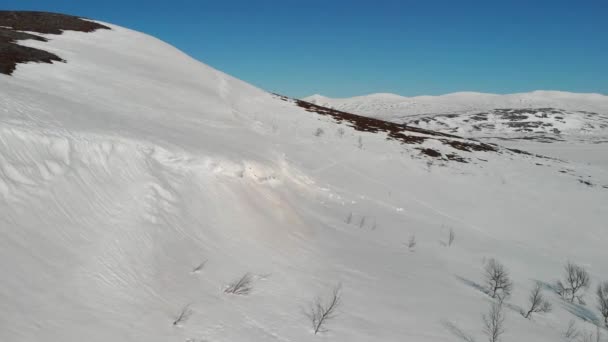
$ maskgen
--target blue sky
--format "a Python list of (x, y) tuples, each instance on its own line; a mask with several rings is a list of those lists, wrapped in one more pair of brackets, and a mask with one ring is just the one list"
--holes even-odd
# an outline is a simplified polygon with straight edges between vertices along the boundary
[(346, 97), (378, 92), (390, 92), (408, 96), (427, 94), (434, 95), (458, 91), (474, 91), (498, 93), (524, 92), (537, 89), (608, 93), (608, 0), (585, 1), (541, 0), (442, 0), (396, 1), (386, 0), (364, 1), (350, 0), (266, 1), (262, 0), (214, 1), (199, 0), (147, 1), (2, 0), (2, 9), (46, 10), (85, 16), (124, 26), (157, 36), (207, 64), (265, 89), (300, 98), (315, 93), (335, 97)]

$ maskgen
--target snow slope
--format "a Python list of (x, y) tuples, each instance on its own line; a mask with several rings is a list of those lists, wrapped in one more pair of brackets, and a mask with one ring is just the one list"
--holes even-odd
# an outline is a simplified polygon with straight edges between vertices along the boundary
[(313, 103), (359, 114), (414, 126), (472, 138), (547, 155), (557, 158), (585, 163), (590, 163), (608, 170), (608, 96), (597, 94), (583, 94), (549, 91), (536, 91), (530, 93), (499, 95), (476, 93), (457, 93), (440, 96), (423, 96), (409, 98), (391, 94), (375, 94), (347, 99), (333, 99), (315, 95), (305, 99)]
[(472, 92), (460, 92), (437, 96), (427, 96), (405, 97), (393, 94), (373, 94), (349, 98), (329, 98), (317, 94), (306, 98), (304, 100), (320, 105), (370, 116), (377, 116), (393, 120), (419, 114), (464, 113), (479, 111), (485, 111), (500, 108), (520, 109), (533, 108), (544, 108), (551, 107), (565, 110), (598, 112), (603, 113), (608, 112), (608, 96), (600, 94), (593, 94), (573, 93), (557, 91), (535, 91), (528, 93), (520, 93), (503, 95)]
[[(205, 65), (151, 36), (108, 24), (112, 30), (44, 35), (50, 42), (28, 40), (20, 42), (61, 56), (67, 63), (18, 65), (13, 76), (0, 75), (0, 341), (179, 341), (457, 341), (459, 329), (482, 341), (481, 313), (486, 312), (492, 300), (480, 290), (482, 262), (493, 256), (508, 266), (515, 284), (513, 296), (508, 302), (505, 341), (557, 341), (571, 318), (581, 330), (594, 330), (589, 321), (601, 317), (593, 305), (569, 305), (547, 290), (556, 310), (526, 320), (518, 313), (535, 281), (554, 282), (568, 259), (585, 266), (591, 272), (594, 286), (608, 274), (606, 254), (608, 209), (608, 172), (592, 165), (580, 165), (519, 153), (496, 146), (488, 150), (472, 148), (477, 142), (425, 132), (374, 131), (375, 122), (364, 127), (263, 91)], [(316, 296), (326, 296), (336, 284), (342, 284), (342, 305), (324, 333), (314, 335), (305, 313)], [(243, 296), (224, 294), (226, 285), (248, 272), (253, 276), (253, 291)], [(183, 307), (189, 306), (193, 313), (181, 324), (172, 324)], [(453, 247), (444, 246), (450, 228), (457, 234)], [(418, 244), (410, 250), (404, 245), (415, 235)]]

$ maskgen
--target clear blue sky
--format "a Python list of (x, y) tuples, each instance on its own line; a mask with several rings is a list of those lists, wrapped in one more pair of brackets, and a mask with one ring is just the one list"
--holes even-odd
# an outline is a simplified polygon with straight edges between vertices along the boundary
[(318, 93), (334, 97), (346, 97), (377, 92), (390, 92), (403, 95), (440, 94), (458, 91), (475, 91), (499, 93), (519, 92), (540, 89), (608, 93), (608, 0), (485, 0), (428, 0), (408, 1), (376, 0), (372, 1), (342, 0), (273, 1), (255, 0), (199, 0), (147, 1), (108, 0), (89, 1), (63, 0), (1, 0), (2, 9), (45, 10), (85, 16), (124, 26), (157, 36), (207, 64), (268, 90), (299, 97)]

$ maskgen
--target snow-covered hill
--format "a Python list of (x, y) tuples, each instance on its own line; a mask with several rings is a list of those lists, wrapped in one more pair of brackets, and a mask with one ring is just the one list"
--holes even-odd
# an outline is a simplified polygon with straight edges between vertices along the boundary
[(555, 108), (570, 111), (585, 111), (601, 113), (608, 113), (608, 96), (597, 94), (586, 94), (555, 91), (536, 91), (532, 92), (502, 95), (471, 92), (461, 92), (438, 96), (427, 96), (405, 97), (393, 94), (374, 94), (349, 98), (330, 98), (319, 95), (313, 95), (303, 100), (320, 105), (360, 114), (394, 120), (403, 119), (408, 116), (424, 114), (472, 113), (504, 108), (513, 109), (544, 108)]
[(424, 96), (408, 98), (390, 94), (375, 94), (347, 99), (331, 99), (316, 95), (304, 99), (312, 103), (390, 121), (486, 141), (572, 161), (595, 164), (608, 170), (608, 96), (597, 94), (583, 94), (560, 92), (536, 91), (531, 93), (500, 95), (473, 93), (457, 93), (440, 96)]
[[(566, 162), (446, 134), (350, 114), (267, 93), (201, 63), (153, 37), (103, 22), (109, 28), (85, 32), (41, 33), (33, 27), (18, 28), (45, 39), (13, 38), (10, 43), (55, 55), (65, 62), (17, 64), (12, 76), (0, 74), (0, 341), (179, 341), (457, 341), (467, 335), (483, 341), (481, 316), (493, 300), (481, 290), (483, 264), (494, 257), (507, 266), (514, 283), (513, 296), (506, 301), (505, 341), (559, 341), (571, 319), (581, 331), (596, 331), (590, 322), (602, 319), (589, 290), (586, 306), (565, 302), (547, 287), (543, 290), (555, 309), (526, 319), (519, 313), (536, 281), (551, 284), (560, 277), (568, 259), (588, 269), (594, 287), (607, 277), (608, 172), (599, 167)], [(341, 304), (323, 332), (314, 335), (307, 313), (317, 296), (326, 299), (340, 283)], [(227, 294), (225, 288), (248, 273), (252, 289), (243, 295)], [(449, 231), (455, 232), (455, 241), (448, 247)]]

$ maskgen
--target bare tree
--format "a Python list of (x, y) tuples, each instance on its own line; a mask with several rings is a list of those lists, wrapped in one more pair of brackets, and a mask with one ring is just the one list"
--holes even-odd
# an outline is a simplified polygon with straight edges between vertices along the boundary
[(585, 290), (589, 288), (590, 284), (590, 275), (584, 268), (575, 264), (568, 262), (565, 267), (565, 272), (564, 281), (558, 281), (556, 285), (557, 291), (560, 296), (572, 303), (576, 298), (580, 304), (584, 304), (583, 295)]
[(495, 259), (493, 258), (488, 260), (484, 269), (484, 274), (486, 282), (488, 293), (492, 298), (497, 298), (501, 302), (510, 296), (513, 285), (510, 279), (509, 274), (505, 267)]
[(542, 286), (540, 283), (536, 283), (535, 287), (531, 291), (528, 298), (530, 306), (527, 312), (522, 311), (522, 315), (526, 318), (530, 318), (533, 313), (550, 312), (552, 308), (551, 303), (547, 301), (542, 292)]
[(453, 229), (451, 227), (449, 231), (448, 244), (446, 245), (450, 246), (454, 243), (455, 237), (455, 233)]
[(416, 246), (417, 244), (416, 237), (414, 234), (410, 236), (409, 240), (407, 245), (410, 250), (413, 250)]
[(491, 304), (490, 311), (482, 316), (484, 325), (483, 333), (487, 336), (489, 342), (496, 342), (500, 341), (501, 334), (504, 334), (505, 330), (504, 326), (505, 320), (502, 304), (495, 302)]
[(579, 338), (580, 336), (580, 332), (576, 326), (576, 324), (574, 320), (570, 320), (567, 329), (564, 333), (564, 336), (567, 340), (572, 341)]
[(359, 225), (360, 229), (361, 227), (362, 229), (365, 224), (366, 218), (365, 216), (361, 218)]
[(178, 314), (173, 322), (173, 326), (178, 326), (185, 322), (189, 319), (193, 312), (190, 307), (190, 303), (189, 305), (184, 306)]
[(337, 313), (336, 310), (341, 304), (341, 284), (339, 284), (334, 287), (328, 301), (320, 297), (316, 297), (307, 314), (308, 317), (311, 321), (314, 332), (316, 334), (327, 331), (326, 323), (336, 317)]
[(245, 295), (249, 294), (253, 290), (252, 282), (252, 278), (250, 273), (246, 273), (240, 278), (229, 285), (224, 291), (226, 294)]
[(345, 221), (348, 225), (349, 224), (352, 222), (353, 215), (351, 211), (347, 217)]
[(358, 148), (361, 149), (363, 148), (363, 141), (361, 136), (359, 136), (358, 139)]
[(598, 302), (598, 308), (600, 312), (604, 319), (604, 324), (607, 328), (608, 326), (608, 281), (606, 282), (602, 282), (598, 285), (596, 293)]

